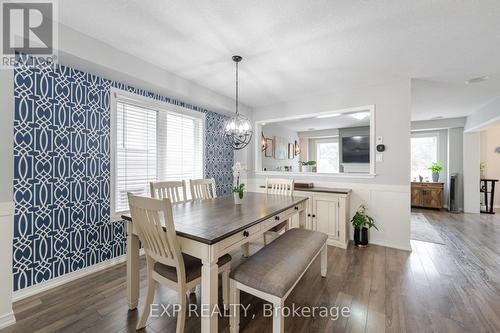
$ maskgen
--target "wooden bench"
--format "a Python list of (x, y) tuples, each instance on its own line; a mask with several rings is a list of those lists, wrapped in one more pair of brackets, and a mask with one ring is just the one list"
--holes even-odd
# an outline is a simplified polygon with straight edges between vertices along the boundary
[(321, 276), (325, 278), (327, 271), (327, 235), (323, 233), (309, 230), (296, 228), (288, 231), (284, 234), (252, 256), (231, 272), (230, 277), (230, 302), (231, 306), (230, 333), (239, 332), (239, 323), (240, 307), (235, 305), (240, 304), (240, 290), (265, 300), (273, 304), (273, 333), (284, 333), (284, 318), (281, 310), (286, 299), (317, 256), (321, 253)]

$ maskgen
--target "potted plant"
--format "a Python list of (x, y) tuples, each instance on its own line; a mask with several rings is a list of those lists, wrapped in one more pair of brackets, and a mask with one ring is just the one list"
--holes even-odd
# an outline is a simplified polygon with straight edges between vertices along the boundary
[(240, 162), (236, 162), (234, 166), (232, 167), (233, 171), (233, 176), (235, 180), (235, 185), (232, 189), (235, 204), (241, 204), (244, 196), (245, 183), (240, 183), (240, 177), (242, 172), (246, 170), (244, 166), (242, 166)]
[(372, 217), (368, 216), (366, 212), (367, 210), (367, 204), (361, 204), (353, 218), (352, 217), (351, 222), (354, 228), (354, 242), (357, 247), (366, 247), (368, 244), (368, 230), (373, 227), (378, 230), (376, 226)]
[(234, 201), (237, 205), (242, 203), (242, 200), (244, 196), (244, 192), (245, 184), (239, 184), (239, 185), (233, 188), (232, 191), (234, 195)]
[(443, 170), (443, 166), (441, 162), (436, 162), (432, 164), (428, 168), (432, 173), (432, 178), (433, 182), (438, 182), (439, 180), (439, 175), (442, 170)]
[(301, 171), (304, 172), (312, 172), (312, 166), (313, 168), (316, 164), (316, 161), (310, 160), (312, 161), (299, 161), (299, 165), (301, 166)]

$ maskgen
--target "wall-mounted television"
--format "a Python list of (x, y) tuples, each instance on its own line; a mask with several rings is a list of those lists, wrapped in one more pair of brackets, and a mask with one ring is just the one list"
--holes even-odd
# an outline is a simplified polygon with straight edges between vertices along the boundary
[(368, 135), (356, 135), (358, 136), (342, 137), (342, 163), (370, 163), (370, 139)]

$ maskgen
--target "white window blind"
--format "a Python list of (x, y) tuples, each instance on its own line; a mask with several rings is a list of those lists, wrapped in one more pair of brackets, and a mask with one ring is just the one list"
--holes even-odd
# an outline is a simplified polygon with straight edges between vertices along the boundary
[(127, 191), (138, 195), (149, 196), (149, 185), (150, 181), (171, 180), (185, 180), (199, 178), (203, 178), (204, 122), (204, 116), (188, 112), (173, 111), (138, 101), (117, 98), (116, 105), (116, 142), (114, 188), (114, 213), (128, 211)]

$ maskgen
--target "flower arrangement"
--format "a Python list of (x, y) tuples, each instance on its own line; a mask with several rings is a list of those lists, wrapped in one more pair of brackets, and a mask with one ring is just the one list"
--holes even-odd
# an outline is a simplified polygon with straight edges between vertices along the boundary
[(244, 183), (240, 183), (240, 179), (242, 172), (246, 171), (246, 166), (242, 165), (240, 162), (236, 162), (234, 166), (232, 168), (233, 172), (233, 176), (235, 180), (235, 185), (232, 189), (233, 194), (234, 192), (235, 203), (237, 204), (241, 204), (241, 200), (243, 199), (244, 195), (245, 185)]

